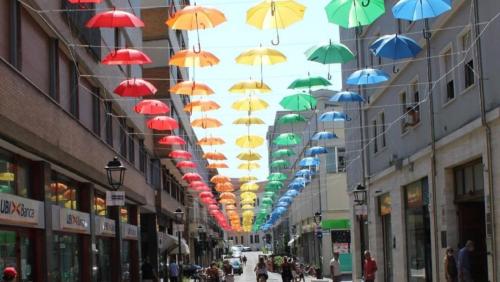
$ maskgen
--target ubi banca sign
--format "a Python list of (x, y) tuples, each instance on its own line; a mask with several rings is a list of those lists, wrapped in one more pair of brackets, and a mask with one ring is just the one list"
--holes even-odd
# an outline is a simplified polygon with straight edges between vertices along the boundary
[(0, 193), (0, 221), (3, 220), (15, 223), (19, 223), (38, 224), (39, 218), (40, 206), (38, 201), (23, 198), (12, 195)]

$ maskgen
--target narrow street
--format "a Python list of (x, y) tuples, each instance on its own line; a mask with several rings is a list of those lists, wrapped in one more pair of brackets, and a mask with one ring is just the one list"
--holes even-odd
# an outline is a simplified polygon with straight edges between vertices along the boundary
[[(254, 270), (255, 267), (258, 262), (258, 255), (262, 252), (244, 252), (246, 253), (242, 253), (247, 257), (248, 260), (246, 266), (244, 266), (243, 274), (240, 276), (236, 276), (235, 279), (236, 282), (243, 282), (256, 281)], [(279, 274), (273, 273), (269, 273), (269, 277), (268, 281), (281, 281), (281, 277)]]

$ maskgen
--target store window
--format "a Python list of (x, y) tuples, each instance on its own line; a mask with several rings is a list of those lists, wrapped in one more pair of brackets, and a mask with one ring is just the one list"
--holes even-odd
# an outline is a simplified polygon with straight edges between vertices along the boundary
[(427, 178), (410, 184), (405, 187), (405, 202), (406, 206), (405, 215), (406, 237), (407, 261), (407, 273), (409, 282), (428, 282), (432, 281), (432, 268), (431, 245), (430, 227), (429, 204), (429, 195)]
[(80, 235), (72, 234), (54, 234), (54, 243), (52, 253), (52, 261), (51, 276), (55, 279), (52, 281), (63, 282), (72, 282), (81, 281), (80, 276), (81, 270), (80, 272), (81, 263), (80, 259), (81, 255), (81, 242)]
[(130, 272), (130, 241), (124, 240), (122, 243), (122, 253), (121, 251), (122, 257), (122, 281), (125, 282), (130, 282), (131, 277)]
[(78, 210), (79, 206), (78, 201), (79, 192), (77, 186), (77, 182), (67, 177), (56, 172), (52, 172), (51, 181), (49, 192), (49, 200), (52, 204), (57, 205), (61, 207), (71, 209)]
[(103, 216), (107, 216), (108, 212), (107, 211), (105, 196), (99, 194), (95, 194), (94, 199), (94, 211), (96, 215)]
[(129, 217), (128, 208), (126, 207), (121, 207), (120, 210), (120, 221), (124, 223), (128, 223), (129, 221)]
[(457, 198), (461, 198), (481, 194), (484, 189), (484, 176), (482, 160), (479, 159), (461, 166), (454, 169), (454, 173), (455, 183), (456, 190), (455, 191)]
[(30, 187), (30, 183), (29, 178), (30, 172), (29, 165), (23, 161), (6, 151), (0, 149), (0, 192), (5, 193), (12, 194), (24, 197), (29, 197)]
[(7, 230), (0, 230), (0, 265), (1, 269), (8, 267), (14, 267), (18, 272), (18, 281), (22, 282), (35, 281), (34, 270), (34, 260), (32, 240), (28, 234)]
[(112, 240), (107, 238), (97, 238), (97, 247), (96, 260), (97, 266), (96, 273), (97, 281), (104, 282), (111, 282), (111, 248)]

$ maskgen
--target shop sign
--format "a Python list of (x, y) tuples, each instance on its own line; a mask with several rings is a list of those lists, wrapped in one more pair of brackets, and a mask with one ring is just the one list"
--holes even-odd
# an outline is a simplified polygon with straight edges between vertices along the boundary
[(90, 218), (89, 214), (65, 208), (61, 208), (59, 211), (60, 215), (60, 229), (63, 231), (75, 231), (85, 233), (90, 233), (90, 225), (89, 227)]
[(110, 219), (105, 217), (97, 217), (96, 215), (96, 235), (107, 236), (115, 236), (115, 228), (116, 228), (115, 224), (115, 220)]
[(138, 240), (139, 235), (138, 232), (138, 227), (134, 225), (127, 224), (123, 224), (121, 225), (122, 233), (122, 238), (125, 239), (134, 240)]
[(43, 203), (41, 202), (28, 199), (8, 194), (0, 193), (0, 221), (7, 221), (10, 223), (17, 223), (35, 225), (39, 225), (39, 219), (44, 217)]
[(106, 191), (106, 205), (109, 206), (124, 206), (125, 204), (125, 192), (123, 191)]
[(392, 208), (392, 201), (390, 193), (386, 193), (386, 194), (380, 196), (379, 199), (379, 205), (380, 209), (379, 211), (381, 216), (387, 215), (391, 214)]

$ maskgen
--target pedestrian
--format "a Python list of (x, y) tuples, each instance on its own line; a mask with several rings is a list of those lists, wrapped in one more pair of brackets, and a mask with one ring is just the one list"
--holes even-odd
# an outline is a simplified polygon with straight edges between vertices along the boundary
[(146, 257), (145, 261), (142, 266), (141, 268), (142, 276), (142, 281), (147, 282), (151, 282), (156, 281), (158, 277), (157, 276), (153, 267), (149, 260), (149, 257)]
[(254, 271), (256, 274), (257, 281), (259, 281), (259, 279), (262, 275), (266, 281), (268, 278), (268, 267), (263, 257), (259, 257), (259, 261), (256, 266), (255, 265)]
[(11, 282), (15, 281), (17, 276), (17, 272), (15, 268), (13, 267), (6, 267), (3, 271), (3, 276), (2, 278), (4, 282)]
[(180, 282), (179, 279), (180, 270), (178, 265), (175, 260), (172, 260), (169, 265), (169, 276), (170, 282)]
[(216, 262), (212, 262), (210, 265), (210, 267), (206, 272), (207, 278), (207, 282), (220, 282), (220, 275), (218, 267)]
[(234, 282), (234, 270), (232, 266), (229, 262), (228, 260), (224, 260), (222, 268), (223, 269), (224, 277), (225, 282)]
[(244, 254), (242, 260), (244, 266), (246, 266), (247, 258)]
[(371, 256), (370, 250), (369, 252), (367, 249), (364, 253), (365, 260), (364, 261), (364, 276), (365, 282), (374, 282), (375, 280), (375, 276), (377, 269), (377, 265), (375, 261)]
[(292, 271), (292, 266), (289, 261), (287, 257), (283, 257), (283, 262), (281, 266), (281, 271), (282, 281), (285, 282), (291, 282), (292, 278), (293, 278)]
[(458, 280), (458, 271), (456, 261), (454, 256), (454, 252), (453, 248), (449, 247), (446, 249), (446, 253), (444, 258), (444, 262), (445, 278), (447, 282), (457, 282)]
[(341, 280), (341, 272), (340, 267), (339, 254), (338, 252), (334, 252), (332, 260), (330, 262), (330, 272), (333, 282), (340, 282)]
[(305, 282), (305, 278), (304, 271), (305, 273), (304, 266), (304, 265), (298, 261), (296, 261), (296, 264), (295, 269), (297, 273), (297, 277), (296, 281), (301, 281)]
[(458, 256), (458, 278), (460, 282), (473, 282), (472, 276), (471, 259), (471, 254), (474, 250), (474, 242), (469, 240), (468, 240), (465, 245), (462, 249), (460, 249)]

